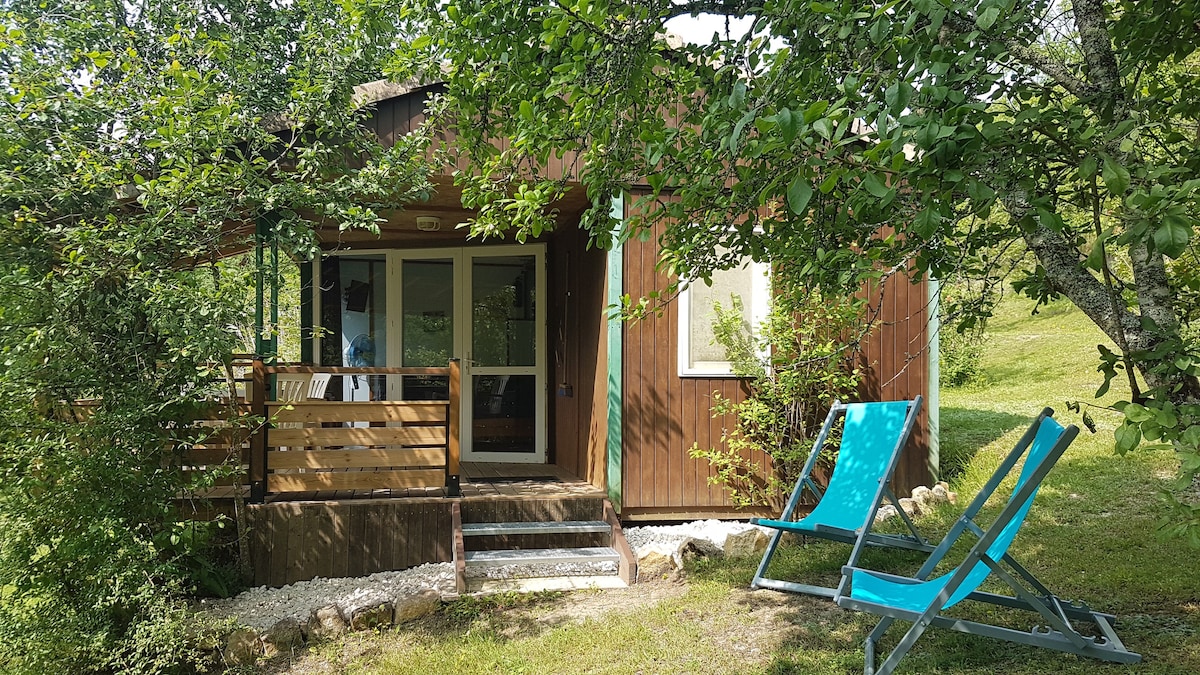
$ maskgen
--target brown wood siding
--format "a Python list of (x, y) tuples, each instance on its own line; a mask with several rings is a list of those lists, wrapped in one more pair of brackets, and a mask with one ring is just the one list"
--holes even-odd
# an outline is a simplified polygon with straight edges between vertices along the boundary
[[(604, 251), (587, 247), (587, 234), (576, 227), (566, 227), (555, 234), (548, 247), (548, 286), (549, 308), (548, 341), (550, 370), (549, 379), (551, 462), (601, 488), (606, 486), (607, 398), (607, 363), (605, 323), (605, 296), (606, 256)], [(570, 396), (561, 395), (559, 384), (570, 386)]]
[[(713, 472), (707, 461), (690, 459), (688, 451), (694, 443), (704, 447), (720, 447), (723, 429), (733, 420), (713, 418), (709, 411), (713, 392), (738, 401), (746, 398), (742, 381), (734, 378), (679, 377), (678, 370), (678, 303), (670, 303), (662, 315), (627, 324), (624, 329), (623, 475), (622, 516), (672, 518), (693, 515), (738, 515), (721, 487), (707, 484)], [(911, 284), (907, 278), (889, 279), (879, 296), (876, 327), (866, 342), (859, 362), (865, 373), (863, 400), (899, 400), (920, 394), (928, 400), (926, 282)], [(659, 224), (649, 242), (627, 241), (624, 254), (624, 292), (635, 299), (665, 288), (670, 279), (654, 270), (658, 255), (657, 239), (663, 228)], [(929, 484), (931, 475), (928, 465), (928, 412), (924, 408), (917, 427), (897, 469), (894, 486), (904, 494), (917, 484)], [(768, 470), (769, 457), (755, 450), (748, 458)]]
[(451, 502), (443, 499), (415, 499), (411, 500), (369, 500), (313, 503), (285, 502), (247, 506), (252, 534), (254, 584), (276, 587), (318, 577), (358, 577), (381, 571), (404, 569), (429, 562), (447, 562), (452, 560)]
[[(624, 332), (623, 365), (624, 396), (622, 417), (623, 439), (623, 463), (622, 514), (637, 512), (666, 514), (671, 513), (735, 514), (734, 509), (723, 489), (707, 482), (713, 472), (707, 461), (692, 459), (688, 452), (695, 443), (703, 447), (720, 447), (723, 429), (730, 420), (712, 418), (710, 410), (713, 392), (735, 400), (745, 400), (741, 381), (733, 378), (680, 377), (678, 373), (678, 305), (670, 302), (663, 315), (625, 324)], [(624, 292), (635, 299), (665, 288), (670, 278), (654, 270), (658, 255), (657, 238), (664, 228), (660, 224), (649, 241), (629, 241), (624, 248)], [(757, 451), (748, 459), (765, 464), (769, 458)]]
[(868, 290), (874, 321), (873, 329), (865, 341), (858, 360), (865, 374), (860, 394), (864, 400), (902, 400), (921, 395), (924, 399), (917, 425), (896, 469), (893, 486), (898, 493), (905, 494), (918, 485), (931, 485), (934, 468), (929, 466), (929, 409), (928, 312), (928, 281), (923, 278), (913, 284), (908, 277), (896, 275), (886, 281), (882, 287)]

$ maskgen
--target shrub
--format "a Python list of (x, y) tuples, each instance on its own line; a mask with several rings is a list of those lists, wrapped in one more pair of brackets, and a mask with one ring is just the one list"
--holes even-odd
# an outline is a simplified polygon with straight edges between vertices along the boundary
[[(714, 417), (733, 417), (735, 426), (723, 430), (721, 448), (703, 448), (693, 445), (690, 456), (709, 460), (715, 471), (708, 482), (724, 486), (735, 506), (781, 506), (809, 454), (811, 443), (834, 399), (851, 396), (859, 384), (859, 371), (852, 366), (850, 336), (854, 336), (860, 315), (860, 305), (852, 301), (834, 302), (818, 293), (797, 292), (775, 296), (769, 315), (754, 337), (744, 323), (740, 298), (732, 297), (729, 310), (717, 305), (714, 323), (714, 342), (724, 347), (736, 375), (747, 379), (749, 394), (739, 403), (715, 393), (711, 411)], [(757, 451), (771, 457), (772, 471), (749, 458)]]

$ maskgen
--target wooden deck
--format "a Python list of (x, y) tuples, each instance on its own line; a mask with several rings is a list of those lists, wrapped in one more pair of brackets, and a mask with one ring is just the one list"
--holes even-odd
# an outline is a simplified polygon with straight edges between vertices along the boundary
[[(317, 577), (360, 576), (380, 571), (402, 569), (429, 562), (448, 562), (454, 560), (454, 510), (459, 508), (463, 522), (602, 520), (607, 497), (604, 491), (553, 465), (520, 465), (485, 463), (464, 463), (460, 497), (448, 497), (444, 488), (339, 491), (269, 495), (266, 503), (247, 505), (250, 526), (254, 584), (278, 586)], [(543, 535), (537, 536), (537, 543), (557, 543)], [(523, 547), (521, 537), (512, 537), (514, 547)]]
[[(495, 498), (606, 497), (604, 491), (563, 469), (554, 465), (539, 465), (466, 462), (462, 464), (461, 499), (471, 500)], [(365, 490), (341, 490), (267, 495), (266, 503), (306, 501), (332, 501), (374, 499), (444, 499), (448, 497), (446, 487), (419, 487)]]

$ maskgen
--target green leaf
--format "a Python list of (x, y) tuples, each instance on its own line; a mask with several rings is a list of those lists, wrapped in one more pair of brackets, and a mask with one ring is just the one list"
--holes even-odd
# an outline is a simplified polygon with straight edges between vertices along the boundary
[(1112, 232), (1111, 228), (1106, 230), (1094, 240), (1087, 258), (1086, 263), (1087, 267), (1093, 270), (1098, 271), (1102, 270), (1106, 257), (1105, 250), (1106, 244)]
[(798, 131), (799, 121), (796, 115), (789, 108), (783, 108), (778, 112), (777, 117), (779, 128), (785, 142), (789, 144), (793, 142), (797, 135)]
[(1103, 155), (1102, 179), (1110, 194), (1115, 197), (1122, 197), (1128, 189), (1130, 181), (1130, 174), (1124, 167), (1117, 163), (1109, 155)]
[(793, 214), (801, 216), (807, 214), (807, 207), (813, 194), (813, 189), (807, 178), (799, 171), (787, 187), (786, 198), (789, 208)]
[(1098, 164), (1097, 159), (1093, 156), (1089, 155), (1082, 160), (1079, 170), (1079, 176), (1081, 180), (1088, 180), (1095, 175), (1098, 168)]
[(1142, 405), (1134, 403), (1130, 403), (1124, 408), (1123, 412), (1128, 422), (1137, 423), (1147, 422), (1154, 419), (1154, 412)]
[(930, 207), (923, 210), (916, 218), (913, 223), (915, 229), (918, 235), (924, 238), (928, 238), (932, 236), (940, 224), (940, 215), (935, 208)]
[(878, 198), (883, 199), (891, 194), (892, 190), (889, 188), (872, 173), (864, 174), (863, 181), (864, 185), (870, 194)]
[(976, 25), (982, 30), (987, 30), (995, 23), (999, 16), (1000, 12), (999, 7), (993, 6), (987, 8), (980, 12), (976, 19)]
[(533, 122), (533, 111), (532, 106), (528, 100), (522, 100), (519, 105), (519, 113), (521, 117), (527, 121)]
[(1125, 422), (1115, 430), (1116, 448), (1116, 452), (1122, 455), (1126, 454), (1136, 448), (1141, 443), (1141, 432), (1138, 426)]
[(1154, 231), (1154, 237), (1155, 246), (1159, 252), (1172, 258), (1177, 258), (1184, 252), (1190, 239), (1191, 229), (1184, 219), (1172, 216), (1167, 216)]

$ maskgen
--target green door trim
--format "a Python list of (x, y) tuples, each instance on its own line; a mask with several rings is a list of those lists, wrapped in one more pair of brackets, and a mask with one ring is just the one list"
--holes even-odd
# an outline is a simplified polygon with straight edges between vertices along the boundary
[[(609, 499), (619, 513), (622, 509), (622, 460), (623, 438), (622, 434), (623, 384), (622, 379), (623, 357), (623, 323), (619, 317), (609, 315), (607, 323), (607, 490)], [(625, 212), (623, 194), (612, 198), (611, 216), (619, 221), (612, 248), (608, 252), (607, 269), (607, 306), (611, 308), (620, 307), (623, 291), (623, 246), (621, 241)]]

